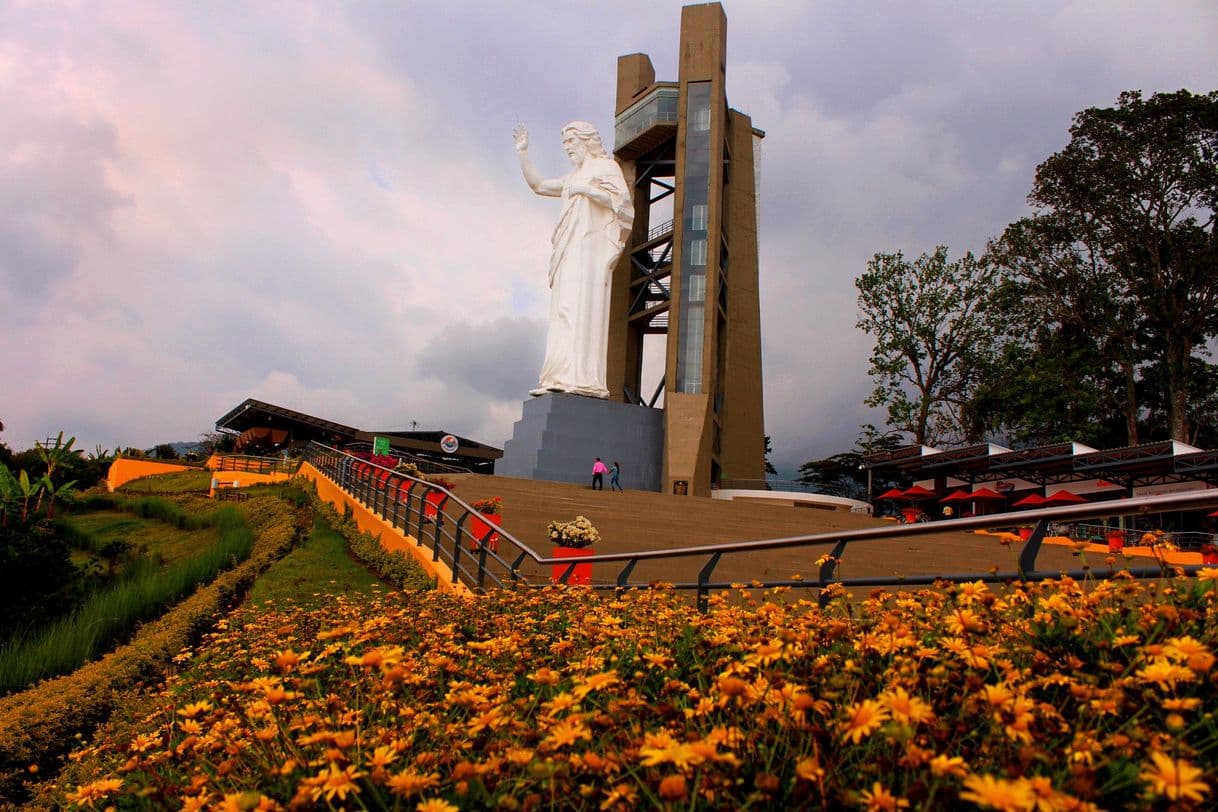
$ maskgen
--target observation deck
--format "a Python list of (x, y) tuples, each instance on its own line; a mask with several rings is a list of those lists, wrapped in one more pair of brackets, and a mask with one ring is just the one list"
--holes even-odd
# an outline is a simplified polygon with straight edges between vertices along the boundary
[(623, 160), (633, 160), (676, 136), (679, 113), (679, 88), (677, 83), (659, 83), (643, 97), (615, 118), (615, 140), (614, 153)]

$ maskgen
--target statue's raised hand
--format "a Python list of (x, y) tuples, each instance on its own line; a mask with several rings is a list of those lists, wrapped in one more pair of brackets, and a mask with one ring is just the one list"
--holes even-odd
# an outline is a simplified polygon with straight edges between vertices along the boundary
[(518, 124), (513, 130), (513, 134), (515, 145), (515, 149), (519, 152), (525, 152), (528, 148), (528, 132), (525, 124)]

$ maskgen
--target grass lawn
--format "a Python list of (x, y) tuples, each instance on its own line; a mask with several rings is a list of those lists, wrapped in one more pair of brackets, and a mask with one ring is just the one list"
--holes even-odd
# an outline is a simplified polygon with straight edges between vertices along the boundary
[(323, 517), (316, 516), (310, 537), (307, 541), (274, 565), (255, 583), (247, 600), (249, 606), (271, 601), (277, 604), (292, 601), (308, 609), (331, 602), (333, 594), (367, 593), (385, 587), (374, 575), (350, 557), (345, 539), (335, 531)]
[(130, 495), (153, 493), (199, 491), (207, 491), (210, 487), (210, 483), (213, 473), (204, 469), (163, 474), (141, 478), (128, 483), (119, 488), (119, 492)]

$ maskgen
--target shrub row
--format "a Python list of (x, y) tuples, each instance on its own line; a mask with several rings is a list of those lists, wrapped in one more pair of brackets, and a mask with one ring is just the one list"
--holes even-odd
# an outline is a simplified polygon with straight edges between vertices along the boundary
[(107, 494), (91, 494), (72, 503), (76, 510), (98, 511), (103, 510), (121, 510), (132, 513), (141, 518), (159, 520), (183, 530), (192, 530), (205, 529), (215, 525), (214, 509), (206, 512), (184, 510), (181, 505), (161, 496), (144, 496), (139, 498), (129, 499)]
[(156, 620), (144, 625), (131, 641), (71, 674), (39, 683), (27, 690), (0, 698), (0, 796), (16, 804), (29, 795), (27, 783), (38, 779), (34, 771), (52, 772), (60, 759), (75, 743), (75, 735), (87, 733), (108, 717), (115, 707), (126, 700), (127, 692), (142, 682), (159, 679), (175, 657), (212, 626), (217, 614), (231, 606), (268, 567), (291, 550), (304, 527), (293, 522), (293, 510), (285, 501), (271, 497), (250, 500), (240, 507), (255, 538), (250, 558), (199, 589)]
[(434, 589), (437, 583), (415, 560), (399, 551), (389, 551), (382, 546), (378, 538), (367, 532), (359, 529), (349, 512), (341, 515), (328, 503), (317, 496), (315, 486), (310, 491), (314, 509), (326, 518), (334, 529), (347, 540), (349, 550), (354, 557), (380, 577), (400, 589), (410, 591)]
[(183, 530), (195, 530), (204, 529), (217, 525), (219, 509), (208, 513), (191, 513), (183, 510), (180, 506), (160, 497), (145, 497), (134, 500), (120, 500), (117, 506), (142, 518), (159, 520)]

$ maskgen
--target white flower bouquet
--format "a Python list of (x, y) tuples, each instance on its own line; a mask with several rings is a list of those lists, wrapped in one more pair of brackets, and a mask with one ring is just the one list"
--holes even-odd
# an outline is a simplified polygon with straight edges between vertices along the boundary
[(571, 521), (565, 522), (550, 522), (547, 528), (550, 540), (554, 545), (575, 548), (581, 548), (590, 546), (600, 541), (600, 535), (589, 519), (581, 515)]

